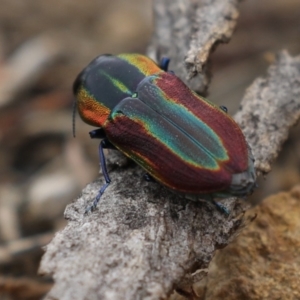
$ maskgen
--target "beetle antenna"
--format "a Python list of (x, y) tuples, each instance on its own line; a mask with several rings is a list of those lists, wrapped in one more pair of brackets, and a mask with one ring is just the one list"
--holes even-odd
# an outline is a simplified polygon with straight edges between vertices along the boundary
[(74, 99), (73, 104), (72, 122), (72, 126), (73, 136), (75, 139), (76, 135), (75, 133), (76, 129), (76, 112), (77, 104), (76, 99)]

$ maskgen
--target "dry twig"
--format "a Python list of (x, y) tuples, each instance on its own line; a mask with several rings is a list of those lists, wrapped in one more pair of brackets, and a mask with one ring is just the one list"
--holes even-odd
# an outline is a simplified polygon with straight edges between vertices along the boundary
[(238, 15), (237, 7), (239, 0), (225, 0), (221, 1), (215, 0), (203, 0), (199, 1), (181, 0), (154, 0), (155, 28), (151, 44), (148, 50), (148, 54), (159, 62), (163, 56), (171, 58), (170, 69), (174, 71), (184, 82), (188, 83), (191, 88), (196, 91), (203, 94), (207, 89), (209, 82), (208, 66), (209, 56), (218, 44), (228, 42), (234, 30)]

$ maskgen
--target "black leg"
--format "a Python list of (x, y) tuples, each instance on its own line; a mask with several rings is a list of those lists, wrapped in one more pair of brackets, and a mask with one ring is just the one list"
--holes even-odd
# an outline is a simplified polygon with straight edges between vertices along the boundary
[(146, 173), (143, 175), (144, 180), (150, 182), (155, 182), (155, 180), (150, 174)]
[(228, 216), (230, 213), (230, 211), (222, 204), (213, 200), (211, 200), (211, 203), (222, 213), (223, 213)]
[(96, 138), (100, 139), (104, 139), (106, 136), (104, 130), (101, 128), (97, 129), (96, 129), (89, 132), (90, 138), (94, 139)]
[(110, 141), (106, 139), (106, 135), (102, 128), (100, 128), (89, 132), (90, 137), (93, 139), (103, 139), (102, 144), (103, 149), (114, 149), (115, 151), (116, 147), (114, 145), (109, 142)]
[(104, 139), (100, 142), (99, 147), (99, 155), (101, 167), (102, 172), (105, 179), (105, 183), (101, 188), (98, 193), (98, 194), (93, 202), (91, 206), (87, 207), (85, 211), (85, 214), (88, 214), (90, 212), (94, 211), (100, 199), (104, 192), (111, 182), (111, 180), (108, 174), (106, 164), (105, 158), (103, 150), (105, 148), (110, 147), (110, 145), (113, 145), (106, 139)]
[(117, 148), (107, 139), (105, 138), (101, 141), (103, 149), (108, 149), (117, 150)]
[(161, 60), (160, 65), (159, 65), (161, 69), (169, 73), (174, 74), (175, 74), (174, 71), (170, 70), (168, 70), (170, 59), (166, 57), (163, 57)]
[(228, 111), (227, 107), (222, 105), (222, 106), (219, 107), (226, 113), (228, 112)]
[(168, 67), (169, 65), (170, 59), (166, 57), (163, 57), (160, 62), (160, 68), (163, 70), (167, 72), (168, 71)]

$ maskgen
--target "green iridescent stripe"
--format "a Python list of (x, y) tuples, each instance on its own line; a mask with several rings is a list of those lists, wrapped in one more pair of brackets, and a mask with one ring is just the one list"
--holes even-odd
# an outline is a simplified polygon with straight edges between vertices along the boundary
[[(126, 117), (142, 125), (149, 135), (160, 143), (181, 160), (195, 167), (215, 170), (219, 169), (218, 161), (204, 149), (195, 145), (197, 151), (192, 150), (187, 148), (187, 140), (190, 142), (191, 142), (188, 136), (181, 132), (164, 118), (156, 113), (150, 108), (136, 99), (134, 101), (141, 103), (141, 106), (137, 109), (129, 105), (128, 107), (122, 106), (123, 103), (114, 109), (111, 115), (112, 119), (119, 117)], [(187, 139), (186, 140), (183, 144), (183, 139)], [(164, 126), (164, 124), (168, 124), (168, 126)], [(162, 117), (163, 122), (160, 121)]]
[[(140, 115), (135, 118), (142, 122), (145, 128), (149, 133), (151, 135), (155, 137), (156, 136), (160, 137), (159, 141), (172, 152), (186, 162), (194, 166), (199, 167), (207, 166), (210, 169), (216, 170), (220, 168), (216, 160), (211, 156), (206, 153), (199, 155), (199, 153), (194, 153), (197, 155), (193, 155), (193, 153), (189, 153), (186, 150), (186, 145), (182, 144), (180, 139), (174, 132), (166, 130), (166, 128), (160, 126), (158, 122), (153, 122), (153, 120), (146, 115)], [(204, 159), (203, 154), (206, 154)]]
[[(202, 133), (205, 137), (209, 138), (211, 141), (210, 145), (212, 145), (214, 149), (213, 150), (213, 156), (219, 160), (227, 160), (228, 156), (226, 151), (222, 143), (222, 141), (216, 133), (205, 123), (201, 120), (185, 107), (175, 102), (170, 99), (166, 100), (167, 98), (162, 92), (160, 96), (161, 104), (164, 108), (168, 110), (170, 114), (180, 115), (182, 121), (192, 127), (196, 132), (197, 130), (199, 135)], [(196, 143), (201, 147), (204, 145), (202, 144), (192, 136), (187, 133), (185, 133)]]
[(127, 94), (129, 95), (133, 94), (132, 93), (128, 87), (122, 82), (119, 80), (114, 78), (105, 72), (103, 71), (100, 73), (105, 76), (114, 86), (115, 87), (122, 92)]
[[(180, 125), (179, 129), (192, 140), (200, 148), (207, 152), (211, 156), (220, 161), (226, 161), (229, 159), (227, 152), (222, 143), (221, 138), (205, 123), (184, 106), (177, 103), (172, 99), (158, 87), (154, 85), (148, 85), (146, 92), (145, 97), (151, 95), (151, 99), (144, 99), (142, 95), (138, 93), (138, 98), (167, 120), (176, 126)], [(191, 135), (187, 132), (182, 129), (185, 127), (187, 127), (192, 130), (195, 134)], [(207, 138), (207, 147), (204, 146), (202, 141)], [(172, 116), (177, 117), (173, 122)], [(199, 136), (199, 140), (195, 139), (195, 137)], [(181, 123), (184, 126), (180, 126)]]

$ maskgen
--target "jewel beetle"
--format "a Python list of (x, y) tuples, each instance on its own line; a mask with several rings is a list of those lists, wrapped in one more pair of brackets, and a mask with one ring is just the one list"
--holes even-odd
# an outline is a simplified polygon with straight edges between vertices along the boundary
[(230, 196), (244, 197), (252, 192), (256, 185), (256, 176), (254, 168), (254, 160), (249, 147), (241, 130), (234, 120), (228, 115), (225, 107), (219, 107), (190, 90), (174, 73), (168, 71), (168, 59), (163, 59), (160, 66), (149, 58), (139, 54), (122, 54), (117, 56), (107, 55), (102, 55), (93, 60), (77, 77), (74, 83), (73, 89), (76, 99), (76, 106), (83, 121), (99, 128), (90, 132), (91, 138), (101, 138), (99, 149), (99, 154), (102, 171), (106, 182), (100, 190), (93, 204), (86, 211), (94, 210), (104, 191), (111, 181), (107, 172), (103, 148), (117, 149), (139, 165), (155, 180), (173, 191), (181, 193), (192, 199), (208, 199), (223, 211), (228, 212), (222, 205), (214, 201), (214, 198), (222, 198)]

